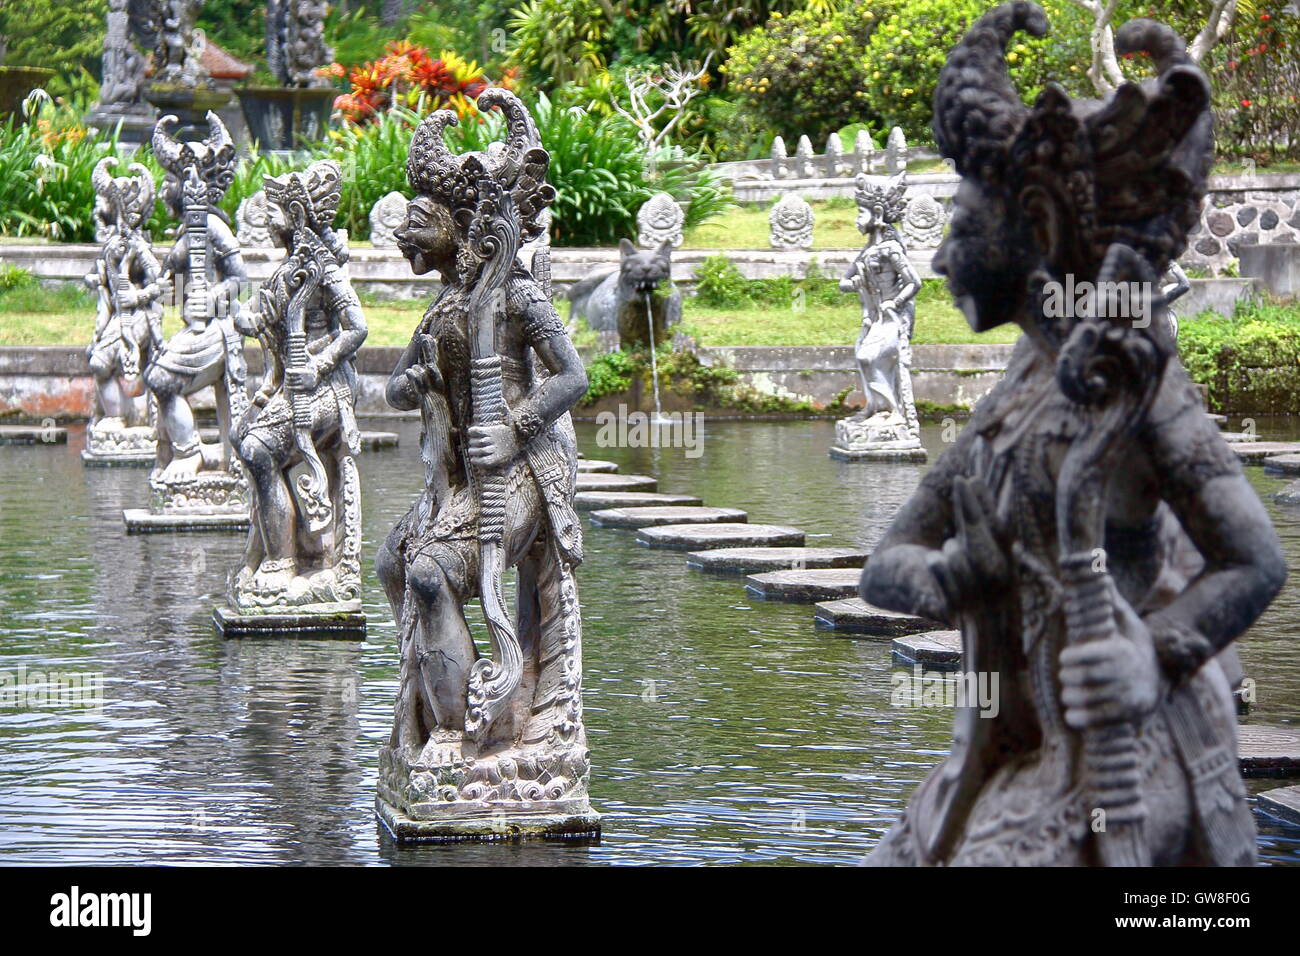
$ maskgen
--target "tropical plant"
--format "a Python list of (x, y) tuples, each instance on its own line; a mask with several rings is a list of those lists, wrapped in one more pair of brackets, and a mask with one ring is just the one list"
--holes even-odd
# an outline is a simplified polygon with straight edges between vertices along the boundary
[(1293, 12), (1296, 5), (1256, 0), (1249, 20), (1239, 10), (1237, 22), (1211, 58), (1211, 76), (1216, 93), (1215, 116), (1220, 151), (1265, 162), (1300, 159), (1300, 53), (1300, 14)]
[[(465, 59), (450, 51), (443, 51), (436, 60), (426, 49), (403, 41), (389, 44), (383, 58), (352, 69), (347, 75), (352, 91), (337, 98), (334, 105), (349, 123), (371, 122), (380, 112), (399, 105), (414, 108), (423, 103), (429, 109), (451, 108), (463, 117), (475, 113), (474, 99), (491, 84), (474, 61)], [(326, 71), (336, 76), (342, 76), (344, 71), (340, 64), (335, 64)], [(512, 88), (514, 76), (508, 73), (498, 85)]]

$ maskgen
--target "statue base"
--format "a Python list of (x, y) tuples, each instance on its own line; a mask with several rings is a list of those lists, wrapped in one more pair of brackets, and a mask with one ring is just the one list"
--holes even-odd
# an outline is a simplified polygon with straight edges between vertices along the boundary
[(249, 511), (247, 482), (242, 472), (216, 471), (201, 471), (163, 481), (156, 470), (150, 476), (149, 482), (151, 491), (150, 511), (158, 515), (200, 516), (233, 514), (247, 516)]
[(924, 462), (928, 460), (927, 452), (918, 444), (912, 447), (870, 446), (847, 448), (837, 444), (832, 446), (829, 451), (830, 457), (847, 462), (873, 461), (878, 462)]
[(86, 446), (82, 453), (82, 461), (87, 465), (112, 465), (145, 466), (152, 465), (156, 459), (156, 433), (154, 428), (148, 425), (128, 426), (121, 424), (121, 419), (107, 419), (89, 424), (86, 431)]
[(145, 533), (207, 531), (245, 531), (249, 528), (251, 520), (247, 511), (240, 513), (156, 513), (146, 509), (124, 509), (123, 519), (128, 533)]
[(182, 142), (204, 139), (208, 134), (206, 115), (208, 111), (219, 111), (230, 103), (231, 93), (213, 87), (183, 83), (162, 83), (156, 82), (146, 87), (143, 97), (163, 115), (171, 114), (178, 118), (179, 126), (173, 133), (174, 138)]
[(332, 604), (307, 605), (297, 608), (283, 608), (261, 613), (238, 609), (218, 607), (213, 611), (213, 620), (217, 631), (222, 637), (267, 636), (317, 637), (352, 639), (364, 639), (366, 635), (366, 618), (359, 600)]
[(150, 139), (156, 120), (156, 111), (146, 104), (139, 103), (126, 110), (114, 110), (101, 107), (97, 104), (83, 119), (87, 127), (98, 129), (107, 136), (116, 129), (119, 143), (131, 146), (140, 146)]
[(380, 753), (376, 816), (397, 842), (515, 841), (529, 839), (595, 839), (600, 835), (600, 815), (591, 808), (587, 794), (588, 750), (580, 742), (559, 751), (548, 747), (511, 749), (478, 757), (471, 755), (473, 745), (450, 733), (445, 740), (432, 740), (425, 750), (446, 751), (429, 760), (430, 765), (414, 764), (385, 746)]
[(831, 457), (845, 461), (926, 461), (927, 455), (918, 437), (906, 419), (894, 412), (879, 412), (869, 417), (853, 416), (836, 422), (836, 441), (829, 453)]

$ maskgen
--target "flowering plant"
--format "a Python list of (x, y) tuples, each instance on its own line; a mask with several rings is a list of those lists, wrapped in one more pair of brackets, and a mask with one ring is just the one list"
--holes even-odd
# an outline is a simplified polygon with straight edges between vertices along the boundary
[[(413, 109), (421, 105), (426, 109), (453, 108), (461, 118), (477, 114), (474, 99), (491, 84), (513, 89), (517, 77), (509, 69), (497, 84), (492, 84), (483, 74), (477, 63), (445, 50), (436, 59), (425, 48), (404, 42), (389, 43), (384, 57), (354, 68), (346, 75), (352, 91), (337, 97), (335, 107), (349, 123), (358, 124), (372, 121), (379, 112), (401, 106)], [(342, 78), (346, 70), (340, 65), (333, 64), (321, 71), (326, 75)]]

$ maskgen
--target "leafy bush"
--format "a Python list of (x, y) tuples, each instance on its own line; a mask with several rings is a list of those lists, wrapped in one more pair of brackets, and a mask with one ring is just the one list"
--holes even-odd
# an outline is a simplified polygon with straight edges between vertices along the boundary
[(1277, 0), (1256, 0), (1251, 17), (1241, 8), (1231, 33), (1213, 53), (1210, 73), (1216, 93), (1214, 104), (1219, 150), (1268, 162), (1283, 159), (1300, 159), (1300, 53), (1300, 14), (1286, 12), (1286, 4)]
[(810, 265), (809, 276), (801, 281), (788, 276), (749, 280), (744, 277), (725, 255), (715, 255), (705, 259), (696, 273), (695, 301), (706, 308), (735, 309), (750, 306), (783, 307), (843, 306), (846, 295), (838, 289), (838, 281), (818, 275), (815, 264)]
[(807, 133), (820, 147), (829, 134), (850, 123), (861, 120), (868, 102), (868, 61), (861, 53), (880, 22), (901, 5), (900, 0), (856, 0), (843, 9), (829, 14), (808, 8), (784, 17), (779, 11), (764, 25), (746, 33), (728, 52), (730, 59), (721, 67), (741, 101), (787, 140)]
[(605, 396), (618, 394), (626, 391), (631, 387), (632, 379), (636, 366), (631, 356), (626, 352), (620, 350), (599, 355), (587, 366), (588, 390), (581, 403), (589, 406)]
[(1293, 414), (1298, 411), (1297, 398), (1300, 393), (1300, 304), (1248, 299), (1230, 319), (1209, 312), (1180, 322), (1179, 347), (1183, 363), (1194, 381), (1208, 386), (1211, 410), (1222, 412), (1249, 412), (1263, 414)]

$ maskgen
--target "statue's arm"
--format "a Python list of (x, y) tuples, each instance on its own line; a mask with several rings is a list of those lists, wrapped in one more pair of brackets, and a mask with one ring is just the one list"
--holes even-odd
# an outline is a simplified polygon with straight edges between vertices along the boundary
[(892, 241), (889, 250), (890, 260), (898, 275), (900, 282), (899, 291), (892, 300), (895, 310), (901, 309), (916, 296), (921, 287), (921, 281), (919, 276), (901, 244)]
[(247, 270), (238, 241), (226, 223), (217, 217), (210, 217), (209, 226), (213, 252), (217, 263), (217, 273), (221, 278), (210, 291), (213, 301), (222, 299), (234, 304), (247, 280)]
[(556, 311), (548, 301), (534, 301), (529, 306), (525, 322), (528, 341), (550, 374), (534, 385), (527, 397), (513, 410), (514, 428), (522, 446), (575, 405), (587, 391), (588, 383), (584, 366)]
[(851, 293), (857, 291), (860, 284), (860, 269), (863, 256), (863, 252), (860, 252), (852, 261), (839, 282), (839, 288), (841, 292)]
[(366, 320), (358, 298), (345, 272), (337, 263), (330, 263), (326, 268), (322, 285), (322, 293), (326, 307), (338, 320), (339, 330), (327, 347), (315, 356), (316, 365), (322, 376), (337, 368), (339, 363), (355, 355), (368, 335)]
[(1204, 559), (1203, 570), (1176, 599), (1144, 618), (1153, 638), (1157, 655), (1166, 674), (1175, 679), (1194, 672), (1208, 659), (1241, 635), (1256, 619), (1283, 586), (1287, 570), (1280, 543), (1260, 499), (1248, 483), (1237, 460), (1195, 398), (1181, 365), (1170, 368), (1140, 443), (1150, 448), (1163, 496)]
[(1186, 274), (1177, 261), (1171, 261), (1166, 277), (1172, 281), (1162, 287), (1162, 293), (1167, 305), (1186, 293), (1190, 290), (1190, 282)]

